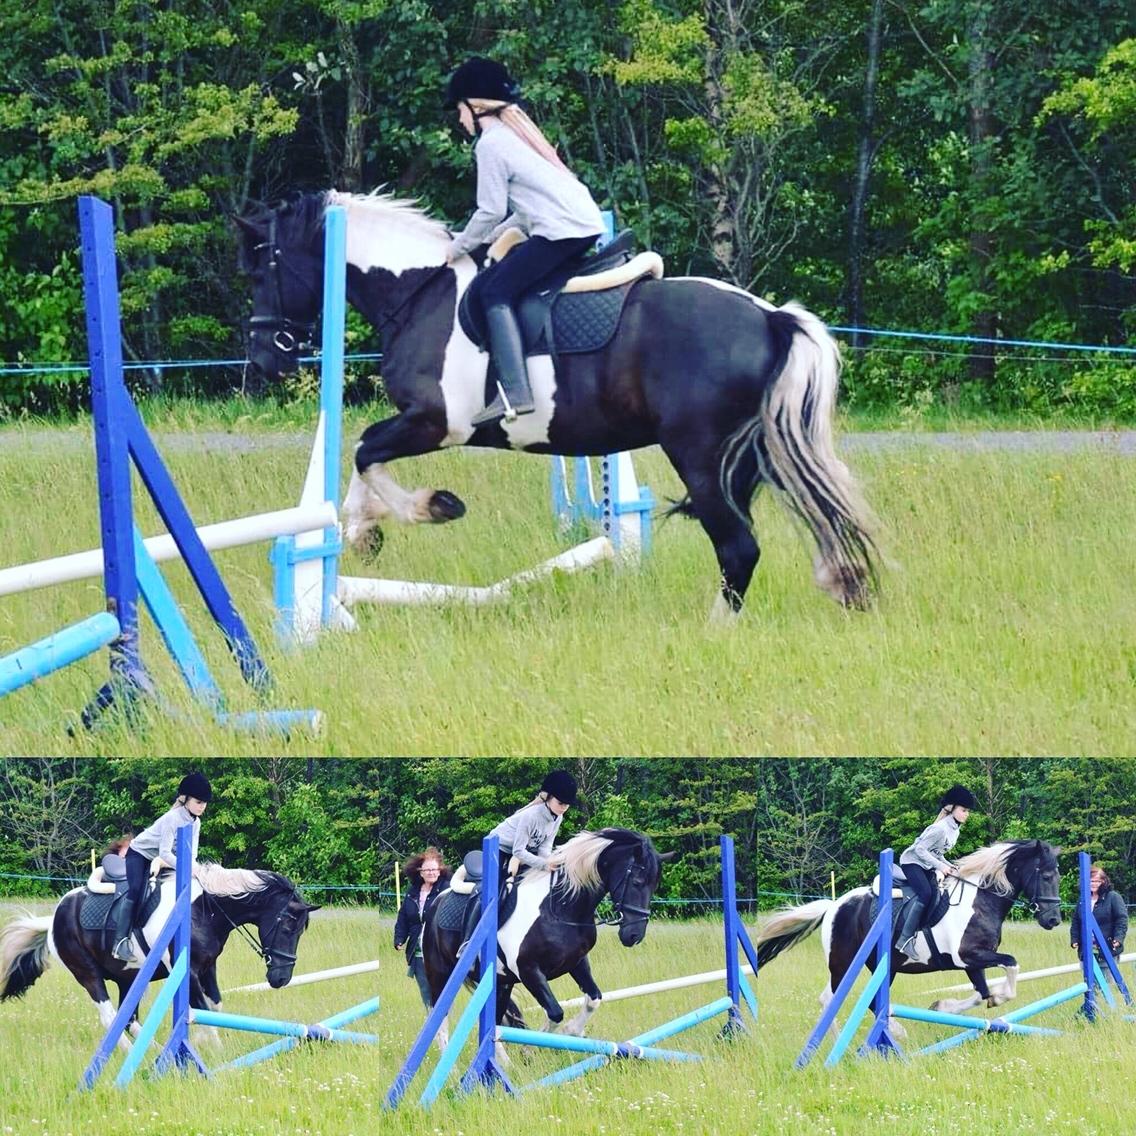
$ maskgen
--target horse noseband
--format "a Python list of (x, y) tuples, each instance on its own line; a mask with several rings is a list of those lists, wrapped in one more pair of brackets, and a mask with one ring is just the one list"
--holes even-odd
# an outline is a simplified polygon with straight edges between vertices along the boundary
[(267, 272), (274, 286), (277, 314), (251, 317), (248, 325), (254, 330), (261, 327), (272, 332), (272, 345), (277, 351), (286, 356), (312, 348), (316, 321), (294, 321), (284, 315), (283, 290), (280, 271), (283, 260), (276, 239), (277, 218), (273, 214), (267, 240), (257, 245), (253, 251), (269, 250)]

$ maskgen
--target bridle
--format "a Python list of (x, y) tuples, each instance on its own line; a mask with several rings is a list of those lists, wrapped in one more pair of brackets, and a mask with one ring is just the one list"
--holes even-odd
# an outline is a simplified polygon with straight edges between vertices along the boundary
[[(284, 315), (282, 268), (287, 267), (277, 242), (278, 217), (274, 212), (271, 217), (267, 239), (254, 247), (253, 252), (269, 249), (266, 271), (275, 295), (276, 309), (274, 314), (250, 317), (249, 324), (252, 329), (263, 328), (272, 332), (272, 344), (277, 351), (285, 356), (312, 349), (316, 320), (296, 321)], [(287, 269), (310, 290), (312, 285), (293, 269)]]
[[(629, 903), (624, 897), (630, 885), (632, 873), (638, 863), (632, 856), (621, 878), (608, 889), (615, 912), (612, 917), (584, 922), (577, 922), (556, 917), (557, 921), (565, 925), (582, 927), (635, 925), (648, 922), (650, 915), (649, 909)], [(632, 917), (628, 918), (629, 912)]]
[[(313, 287), (297, 271), (286, 264), (277, 240), (278, 217), (275, 211), (271, 216), (267, 239), (253, 247), (254, 254), (268, 248), (269, 257), (266, 269), (275, 299), (275, 312), (267, 315), (255, 315), (249, 318), (249, 327), (254, 330), (261, 328), (272, 332), (272, 346), (284, 357), (313, 350), (316, 320), (304, 321), (294, 320), (284, 315), (282, 269), (285, 268), (311, 292)], [(374, 325), (375, 334), (381, 333), (415, 297), (450, 265), (444, 263), (438, 266), (410, 291), (391, 312)], [(402, 326), (396, 325), (396, 332)]]
[(294, 886), (286, 897), (266, 935), (262, 939), (247, 930), (245, 926), (234, 921), (209, 892), (202, 893), (210, 909), (219, 913), (235, 932), (244, 939), (254, 952), (264, 960), (267, 969), (282, 965), (294, 965), (298, 959), (296, 954), (274, 946), (274, 942), (282, 929), (281, 925), (286, 915), (290, 917), (289, 908), (293, 899), (304, 902)]
[[(1060, 904), (1060, 895), (1043, 895), (1038, 892), (1042, 866), (1040, 856), (1035, 863), (1032, 875), (1027, 882), (1023, 883), (1018, 892), (1030, 914), (1036, 917), (1039, 913), (1043, 904)], [(970, 886), (978, 890), (983, 890), (982, 885), (958, 875), (955, 879), (956, 886)]]

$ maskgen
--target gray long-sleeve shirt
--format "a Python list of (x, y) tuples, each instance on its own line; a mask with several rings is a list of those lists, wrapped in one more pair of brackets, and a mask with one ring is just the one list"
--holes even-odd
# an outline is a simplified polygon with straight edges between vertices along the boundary
[(475, 145), (477, 169), (477, 210), (463, 231), (454, 237), (451, 247), (454, 255), (463, 254), (495, 238), (508, 224), (521, 228), (527, 235), (556, 240), (600, 235), (605, 230), (601, 214), (587, 187), (572, 175), (547, 161), (505, 125), (499, 124), (483, 130)]
[(186, 825), (192, 825), (192, 863), (196, 863), (197, 857), (200, 827), (199, 818), (195, 817), (184, 805), (175, 805), (154, 823), (131, 840), (131, 847), (150, 861), (159, 856), (164, 862), (172, 867), (176, 866), (176, 855), (174, 851), (177, 830)]
[(500, 850), (516, 856), (522, 863), (532, 867), (544, 868), (548, 866), (549, 854), (563, 818), (552, 813), (544, 802), (538, 800), (519, 810), (496, 826), (490, 834), (498, 837)]
[(953, 816), (948, 815), (928, 826), (920, 835), (901, 855), (899, 860), (900, 864), (917, 864), (926, 868), (944, 871), (952, 866), (944, 857), (944, 853), (953, 848), (957, 842), (960, 826)]

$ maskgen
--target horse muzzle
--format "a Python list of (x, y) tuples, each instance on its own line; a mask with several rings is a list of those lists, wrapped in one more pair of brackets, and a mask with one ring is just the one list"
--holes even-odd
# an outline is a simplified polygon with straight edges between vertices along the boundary
[(288, 985), (293, 976), (294, 962), (289, 962), (268, 966), (266, 973), (266, 979), (271, 989), (279, 989)]

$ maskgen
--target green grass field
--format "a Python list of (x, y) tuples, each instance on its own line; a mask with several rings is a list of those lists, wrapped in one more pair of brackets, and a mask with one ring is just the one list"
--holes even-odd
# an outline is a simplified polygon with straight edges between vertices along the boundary
[[(759, 1021), (748, 1036), (726, 1044), (715, 1039), (716, 1024), (706, 1024), (673, 1041), (705, 1056), (699, 1065), (627, 1063), (600, 1070), (583, 1080), (520, 1098), (445, 1095), (428, 1113), (409, 1103), (396, 1114), (384, 1113), (381, 1102), (423, 1019), (415, 985), (390, 947), (391, 920), (370, 910), (327, 909), (316, 913), (301, 946), (298, 973), (381, 957), (380, 972), (265, 994), (233, 994), (224, 1001), (227, 1010), (308, 1022), (380, 994), (382, 1013), (356, 1026), (381, 1034), (375, 1047), (327, 1046), (294, 1051), (261, 1065), (203, 1081), (196, 1076), (138, 1079), (124, 1092), (113, 1087), (117, 1056), (92, 1094), (76, 1093), (78, 1079), (101, 1035), (92, 1005), (68, 973), (56, 963), (22, 1001), (0, 1006), (0, 1132), (57, 1136), (128, 1129), (132, 1134), (324, 1134), (328, 1136), (382, 1132), (427, 1136), (539, 1130), (652, 1136), (656, 1133), (890, 1133), (896, 1136), (952, 1136), (960, 1131), (1012, 1133), (1071, 1132), (1084, 1136), (1127, 1131), (1136, 1114), (1128, 1089), (1135, 1024), (1114, 1017), (1090, 1027), (1075, 1016), (1075, 1001), (1033, 1021), (1067, 1031), (1057, 1038), (991, 1036), (936, 1057), (906, 1063), (873, 1059), (794, 1071), (791, 1065), (818, 1013), (816, 996), (825, 982), (818, 936), (772, 963), (757, 982)], [(607, 990), (721, 966), (721, 924), (654, 922), (644, 943), (628, 952), (605, 930), (591, 958), (598, 983)], [(716, 984), (609, 1004), (593, 1017), (589, 1035), (620, 1040), (719, 997)], [(1033, 924), (1009, 924), (1004, 945), (1027, 970), (1073, 961), (1065, 926), (1046, 933)], [(234, 938), (219, 963), (223, 989), (263, 979), (260, 961)], [(511, 1050), (510, 1075), (521, 1085), (568, 1062), (556, 1053)], [(254, 1035), (225, 1032), (217, 1049), (202, 1034), (193, 1036), (208, 1065), (250, 1051), (262, 1042)], [(899, 979), (896, 997), (916, 1006), (932, 1002), (931, 990), (963, 978), (951, 973)], [(1023, 983), (1017, 1005), (1073, 984), (1075, 975)], [(905, 1049), (935, 1040), (950, 1031), (910, 1023)], [(567, 978), (554, 984), (562, 998), (576, 993)], [(3, 904), (0, 920), (14, 911)]]
[[(330, 636), (303, 654), (284, 653), (273, 641), (267, 545), (217, 553), (218, 564), (274, 670), (274, 706), (323, 709), (328, 725), (320, 737), (240, 736), (217, 726), (187, 699), (152, 627), (144, 623), (144, 648), (164, 697), (132, 730), (112, 724), (93, 735), (70, 739), (65, 729), (107, 673), (105, 652), (4, 699), (0, 707), (0, 754), (596, 755), (1131, 754), (1136, 751), (1136, 657), (1129, 628), (1136, 624), (1136, 461), (1102, 451), (1069, 454), (956, 451), (914, 442), (897, 449), (848, 454), (880, 519), (887, 558), (880, 604), (869, 614), (845, 614), (811, 584), (811, 553), (770, 495), (755, 510), (764, 553), (742, 619), (726, 630), (707, 621), (717, 582), (711, 547), (696, 524), (680, 518), (656, 526), (654, 556), (639, 570), (603, 568), (541, 582), (493, 609), (363, 608), (357, 634)], [(490, 584), (564, 549), (550, 518), (547, 459), (461, 450), (395, 464), (403, 483), (451, 488), (468, 503), (469, 515), (451, 526), (390, 528), (377, 567), (346, 556), (346, 574), (473, 584)], [(58, 432), (66, 444), (55, 454), (38, 442), (0, 447), (0, 548), (8, 565), (98, 545), (93, 459), (80, 427)], [(221, 438), (188, 445), (186, 437), (158, 438), (199, 524), (294, 504), (306, 459), (306, 442), (250, 422), (215, 420)], [(90, 580), (0, 600), (0, 655), (101, 609), (101, 582)], [(235, 710), (255, 708), (179, 564), (166, 571)], [(642, 453), (637, 468), (660, 502), (681, 495), (678, 481), (659, 451)], [(266, 440), (263, 449), (234, 449), (250, 433)], [(152, 511), (141, 510), (143, 532), (161, 531)]]

